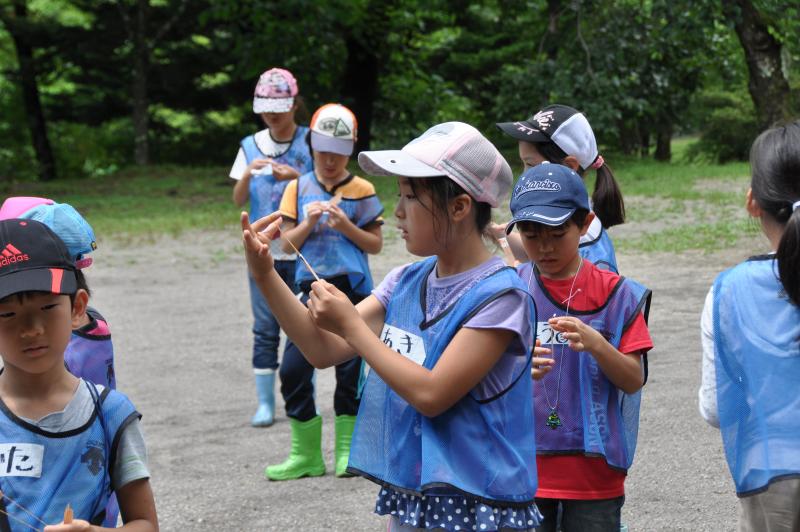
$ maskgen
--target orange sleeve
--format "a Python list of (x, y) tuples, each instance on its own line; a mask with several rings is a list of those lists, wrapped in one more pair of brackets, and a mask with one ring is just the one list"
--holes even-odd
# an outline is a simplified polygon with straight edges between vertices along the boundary
[(282, 216), (292, 221), (296, 221), (298, 217), (297, 208), (297, 180), (295, 179), (288, 183), (284, 191), (279, 207), (279, 211)]

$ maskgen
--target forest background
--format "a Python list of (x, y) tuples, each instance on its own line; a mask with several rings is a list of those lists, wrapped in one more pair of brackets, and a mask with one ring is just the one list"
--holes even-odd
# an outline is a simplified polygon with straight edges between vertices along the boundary
[(88, 186), (118, 175), (156, 177), (204, 167), (226, 176), (240, 138), (263, 126), (252, 112), (252, 91), (260, 73), (273, 65), (288, 68), (296, 75), (308, 111), (333, 100), (351, 106), (360, 120), (359, 150), (400, 146), (434, 123), (449, 120), (468, 121), (499, 142), (513, 160), (513, 147), (492, 126), (496, 121), (521, 119), (547, 103), (567, 103), (587, 113), (604, 151), (635, 159), (667, 161), (673, 158), (673, 138), (692, 134), (697, 140), (680, 150), (681, 160), (720, 163), (745, 159), (752, 139), (768, 125), (797, 115), (800, 86), (800, 4), (790, 0), (501, 0), (474, 2), (451, 0), (214, 0), (0, 0), (0, 185), (6, 193), (17, 193), (22, 183), (86, 179)]

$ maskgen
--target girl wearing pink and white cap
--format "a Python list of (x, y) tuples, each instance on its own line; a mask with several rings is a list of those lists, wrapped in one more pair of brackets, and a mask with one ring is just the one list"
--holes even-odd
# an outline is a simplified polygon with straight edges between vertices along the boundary
[[(233, 190), (233, 200), (239, 207), (250, 201), (250, 215), (255, 219), (277, 210), (282, 196), (288, 182), (313, 169), (311, 154), (305, 140), (309, 128), (296, 124), (295, 115), (302, 103), (294, 76), (286, 69), (272, 68), (261, 75), (255, 89), (253, 111), (261, 116), (266, 128), (243, 139), (229, 176), (236, 181)], [(254, 339), (252, 360), (259, 406), (251, 421), (252, 426), (268, 426), (273, 423), (275, 407), (274, 393), (275, 373), (278, 366), (278, 351), (280, 328), (271, 311), (250, 277), (249, 281), (251, 304), (254, 320), (253, 331)], [(277, 244), (273, 249), (277, 270), (289, 285), (294, 283), (295, 255), (283, 252)]]

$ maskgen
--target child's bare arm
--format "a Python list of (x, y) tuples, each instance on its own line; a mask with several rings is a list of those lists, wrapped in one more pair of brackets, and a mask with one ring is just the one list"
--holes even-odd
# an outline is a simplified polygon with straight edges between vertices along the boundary
[[(341, 338), (327, 331), (321, 329), (312, 321), (307, 308), (303, 306), (292, 291), (274, 270), (272, 258), (269, 252), (269, 241), (276, 233), (281, 220), (278, 214), (274, 213), (250, 225), (246, 213), (242, 213), (243, 238), (247, 260), (250, 271), (281, 327), (297, 346), (312, 365), (319, 368), (329, 367), (351, 359), (355, 354), (352, 348)], [(370, 296), (359, 304), (358, 311), (362, 313), (362, 318), (377, 335), (383, 323), (384, 309), (374, 296)]]
[[(502, 329), (479, 329), (463, 328), (457, 333), (433, 368), (427, 369), (385, 345), (375, 333), (375, 329), (359, 319), (346, 296), (332, 285), (323, 281), (312, 284), (313, 292), (309, 306), (312, 316), (318, 325), (346, 339), (352, 350), (360, 354), (370, 366), (390, 387), (423, 415), (433, 417), (443, 413), (463, 397), (482, 380), (504, 353), (514, 334), (510, 331)], [(376, 304), (381, 305), (373, 295)]]
[(281, 231), (283, 240), (281, 243), (281, 249), (287, 253), (294, 253), (294, 250), (287, 241), (288, 240), (298, 249), (302, 247), (305, 241), (312, 232), (323, 212), (321, 207), (311, 204), (306, 218), (299, 224), (287, 221), (282, 224)]
[(569, 342), (570, 348), (577, 351), (587, 351), (594, 357), (606, 377), (618, 388), (627, 393), (634, 393), (640, 389), (644, 383), (643, 371), (640, 353), (622, 353), (611, 345), (600, 333), (574, 316), (554, 317), (549, 320), (550, 326), (556, 331), (561, 333)]
[(131, 482), (116, 490), (117, 497), (124, 526), (120, 528), (110, 528), (95, 526), (83, 520), (75, 519), (68, 523), (63, 522), (57, 525), (46, 526), (43, 532), (98, 532), (116, 530), (123, 530), (131, 532), (158, 532), (159, 526), (153, 494), (150, 486), (149, 479), (140, 479)]
[(329, 216), (328, 221), (328, 225), (340, 232), (355, 244), (358, 248), (367, 253), (372, 254), (376, 254), (380, 252), (382, 248), (382, 234), (381, 225), (377, 222), (369, 224), (362, 229), (353, 223), (342, 209), (335, 205), (330, 205), (328, 209)]

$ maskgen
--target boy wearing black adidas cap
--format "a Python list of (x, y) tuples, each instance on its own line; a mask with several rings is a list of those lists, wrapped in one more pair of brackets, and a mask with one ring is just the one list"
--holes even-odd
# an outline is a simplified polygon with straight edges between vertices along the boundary
[(0, 530), (38, 529), (49, 523), (60, 523), (69, 504), (76, 519), (69, 524), (44, 526), (47, 532), (70, 532), (100, 530), (109, 496), (113, 491), (117, 494), (126, 531), (152, 531), (158, 529), (155, 505), (149, 483), (144, 441), (138, 423), (140, 416), (126, 396), (107, 388), (91, 384), (70, 374), (64, 364), (64, 352), (70, 339), (74, 321), (83, 313), (87, 300), (85, 292), (77, 287), (74, 263), (65, 245), (46, 225), (34, 220), (11, 219), (0, 221), (0, 352), (4, 366), (0, 374), (0, 456), (3, 466), (0, 476)]
[[(519, 156), (525, 170), (545, 161), (566, 165), (583, 177), (585, 172), (591, 168), (597, 171), (594, 190), (591, 200), (591, 210), (596, 215), (581, 238), (580, 254), (602, 268), (618, 272), (613, 244), (605, 229), (625, 222), (624, 201), (618, 185), (610, 168), (599, 153), (593, 130), (584, 114), (569, 106), (556, 104), (544, 107), (526, 120), (496, 124), (499, 129), (518, 141)], [(517, 242), (511, 238), (512, 247), (517, 251)]]
[(653, 346), (646, 323), (651, 291), (638, 284), (599, 267), (579, 254), (580, 240), (591, 224), (594, 214), (590, 211), (586, 189), (579, 175), (565, 166), (545, 162), (528, 169), (519, 179), (511, 200), (512, 219), (507, 228), (508, 233), (516, 226), (530, 262), (521, 265), (517, 271), (534, 299), (541, 321), (536, 322), (537, 342), (533, 364), (536, 449), (539, 484), (535, 502), (545, 518), (538, 531), (620, 530), (620, 510), (624, 500), (624, 481), (635, 452), (641, 386), (644, 382), (645, 355)]

